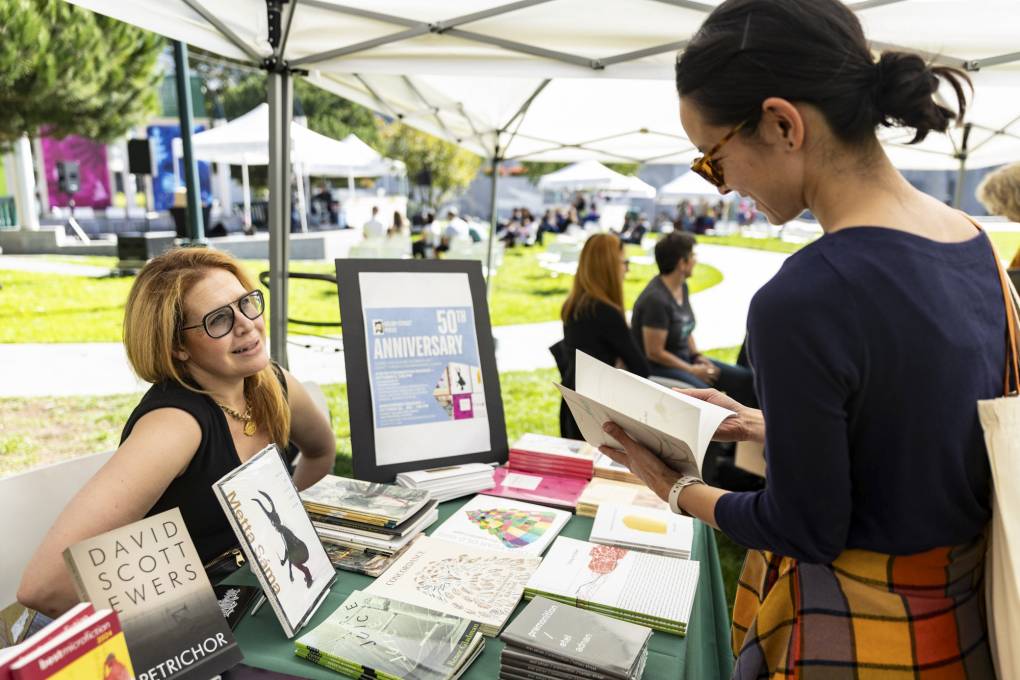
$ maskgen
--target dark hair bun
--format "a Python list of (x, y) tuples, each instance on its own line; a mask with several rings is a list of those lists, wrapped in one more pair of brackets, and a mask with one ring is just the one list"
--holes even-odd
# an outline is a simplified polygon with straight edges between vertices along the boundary
[[(970, 82), (966, 75), (955, 69), (929, 65), (919, 55), (905, 52), (888, 51), (883, 53), (876, 67), (876, 82), (873, 90), (876, 113), (876, 122), (887, 127), (897, 126), (913, 128), (917, 131), (911, 144), (922, 141), (931, 131), (945, 132), (952, 121), (962, 119), (966, 109), (966, 100), (963, 89), (963, 82)], [(959, 110), (954, 111), (936, 102), (935, 97), (940, 87), (940, 80), (944, 80), (952, 87), (958, 100)]]

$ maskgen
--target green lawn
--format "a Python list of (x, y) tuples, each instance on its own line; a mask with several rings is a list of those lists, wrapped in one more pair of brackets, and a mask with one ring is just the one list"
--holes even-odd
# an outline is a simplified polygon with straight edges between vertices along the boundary
[[(124, 307), (133, 277), (93, 278), (0, 270), (0, 319), (0, 343), (52, 342), (120, 342)], [(539, 248), (517, 248), (507, 252), (503, 265), (493, 279), (490, 297), (490, 313), (494, 325), (555, 321), (559, 318), (559, 310), (570, 288), (572, 277), (562, 275), (555, 278), (538, 264)], [(339, 321), (340, 316), (335, 286), (326, 282), (290, 279), (289, 318), (305, 321)], [(633, 264), (625, 282), (625, 300), (629, 308), (645, 284), (655, 275), (654, 266)], [(722, 274), (708, 265), (699, 265), (689, 284), (693, 293), (721, 282)], [(117, 258), (79, 257), (63, 256), (47, 260), (105, 267), (114, 267)], [(295, 261), (290, 268), (295, 272), (335, 273), (333, 263)], [(292, 324), (289, 332), (303, 334), (336, 334), (338, 329)], [(268, 269), (267, 261), (246, 261), (245, 265), (253, 277)], [(632, 255), (644, 254), (635, 245)]]
[[(774, 252), (789, 253), (795, 252), (807, 244), (788, 243), (776, 238), (753, 238), (741, 236), (702, 236), (697, 237), (699, 243), (740, 247)], [(989, 236), (998, 252), (999, 257), (1010, 261), (1020, 246), (1020, 232), (988, 232)]]

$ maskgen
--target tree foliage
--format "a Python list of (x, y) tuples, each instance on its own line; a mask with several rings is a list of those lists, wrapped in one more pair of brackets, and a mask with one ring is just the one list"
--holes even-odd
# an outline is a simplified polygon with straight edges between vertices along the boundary
[(8, 144), (23, 135), (36, 136), (41, 126), (49, 127), (48, 133), (59, 137), (76, 134), (100, 140), (116, 138), (157, 110), (159, 73), (156, 62), (164, 44), (159, 36), (72, 5), (62, 0), (1, 0), (0, 8), (0, 145)]
[(480, 157), (453, 144), (395, 121), (382, 130), (386, 156), (404, 161), (411, 185), (416, 189), (420, 204), (436, 209), (458, 191), (465, 189), (476, 176), (482, 161)]

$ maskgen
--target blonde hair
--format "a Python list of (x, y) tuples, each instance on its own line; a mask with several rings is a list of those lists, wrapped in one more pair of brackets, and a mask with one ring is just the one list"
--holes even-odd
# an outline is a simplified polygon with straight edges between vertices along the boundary
[[(124, 343), (128, 359), (135, 373), (146, 382), (155, 383), (171, 380), (192, 391), (207, 394), (190, 380), (184, 364), (174, 357), (173, 352), (183, 345), (184, 298), (191, 288), (212, 269), (222, 269), (234, 275), (246, 290), (255, 290), (255, 283), (234, 258), (223, 252), (207, 248), (177, 248), (169, 251), (149, 261), (139, 273), (133, 284), (126, 304), (123, 331)], [(260, 371), (244, 379), (244, 394), (256, 423), (265, 423), (272, 440), (284, 448), (289, 441), (290, 409), (272, 363)]]
[(979, 185), (976, 192), (978, 199), (991, 214), (1003, 216), (1014, 222), (1020, 222), (1020, 162), (1004, 166), (985, 176)]
[(623, 277), (620, 271), (620, 254), (623, 246), (618, 236), (603, 233), (591, 236), (586, 242), (581, 252), (571, 291), (561, 309), (561, 317), (563, 321), (575, 320), (590, 310), (597, 300), (611, 306), (623, 314)]

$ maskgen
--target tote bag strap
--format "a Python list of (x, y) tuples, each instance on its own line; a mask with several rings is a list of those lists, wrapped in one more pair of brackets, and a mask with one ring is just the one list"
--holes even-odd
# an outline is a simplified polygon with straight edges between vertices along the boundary
[[(1004, 396), (1014, 396), (1020, 394), (1020, 350), (1017, 345), (1020, 341), (1020, 297), (1008, 276), (992, 243), (992, 248), (1001, 285), (1005, 305), (1007, 333), (1007, 345), (1006, 368), (1004, 382)], [(980, 225), (968, 215), (964, 216), (980, 231), (984, 231)]]

